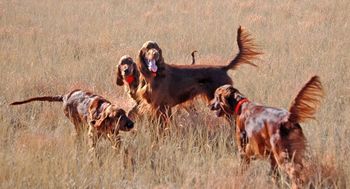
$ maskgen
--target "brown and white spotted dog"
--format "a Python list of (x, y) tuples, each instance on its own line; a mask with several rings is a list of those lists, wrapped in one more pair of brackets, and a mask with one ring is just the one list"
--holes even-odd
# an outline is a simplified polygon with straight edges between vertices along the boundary
[(308, 119), (313, 118), (317, 108), (323, 96), (323, 91), (321, 83), (318, 76), (314, 76), (308, 81), (298, 94), (292, 104), (289, 110), (259, 105), (250, 101), (236, 89), (230, 85), (225, 85), (216, 89), (215, 96), (211, 103), (211, 110), (216, 111), (216, 116), (233, 115), (236, 125), (235, 131), (236, 133), (236, 143), (241, 156), (245, 163), (249, 163), (252, 158), (270, 158), (271, 170), (274, 175), (278, 177), (277, 170), (278, 167), (287, 173), (292, 182), (292, 188), (299, 188), (303, 184), (300, 174), (302, 170), (303, 166), (302, 162), (306, 145), (306, 139), (302, 131), (300, 124)]
[(36, 101), (63, 102), (64, 113), (68, 119), (72, 122), (75, 127), (76, 134), (80, 135), (84, 126), (88, 126), (89, 130), (88, 132), (89, 140), (90, 150), (94, 150), (98, 138), (103, 137), (107, 137), (111, 142), (113, 148), (118, 149), (120, 144), (120, 139), (118, 135), (120, 130), (125, 131), (129, 131), (134, 127), (134, 123), (127, 117), (125, 111), (119, 108), (104, 98), (98, 95), (92, 94), (92, 93), (77, 89), (70, 92), (64, 95), (52, 96), (44, 96), (31, 98), (23, 101), (19, 101), (11, 103), (10, 105), (18, 105)]

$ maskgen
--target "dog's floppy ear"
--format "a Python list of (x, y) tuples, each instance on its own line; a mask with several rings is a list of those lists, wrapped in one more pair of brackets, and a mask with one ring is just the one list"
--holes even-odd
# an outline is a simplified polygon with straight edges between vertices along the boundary
[(95, 127), (100, 127), (103, 121), (107, 118), (108, 114), (108, 112), (102, 110), (102, 112), (99, 112), (99, 109), (101, 105), (105, 102), (98, 98), (96, 98), (90, 103), (89, 110), (89, 120), (90, 124), (91, 124)]
[(227, 101), (228, 105), (229, 105), (233, 108), (237, 106), (235, 105), (239, 104), (237, 103), (243, 99), (245, 99), (245, 96), (241, 93), (240, 92), (240, 91), (232, 86), (231, 85), (228, 89), (227, 87)]
[[(164, 64), (164, 60), (162, 50), (158, 45), (157, 43), (157, 48), (158, 46), (157, 50), (159, 51), (159, 56), (160, 54), (159, 58), (159, 62), (163, 64)], [(160, 66), (162, 66), (161, 64)]]
[(147, 51), (147, 47), (144, 47), (144, 46), (139, 50), (139, 54), (138, 57), (140, 61), (143, 61), (144, 57), (144, 55), (145, 55)]
[(120, 65), (119, 63), (116, 69), (116, 83), (119, 87), (120, 86), (124, 85), (123, 78), (121, 74)]
[(144, 57), (147, 51), (147, 47), (144, 47), (144, 46), (140, 49), (139, 54), (137, 58), (136, 67), (137, 67), (139, 72), (141, 72), (144, 77), (150, 77), (150, 74), (147, 68), (144, 64)]
[(137, 63), (133, 63), (132, 65), (133, 67), (133, 71), (132, 75), (133, 75), (135, 79), (138, 79), (140, 75), (140, 73), (136, 64)]
[(221, 96), (224, 98), (220, 99), (227, 105), (229, 105), (233, 107), (235, 106), (237, 102), (243, 98), (244, 98), (242, 94), (235, 88), (231, 85), (225, 85), (220, 88), (220, 90)]

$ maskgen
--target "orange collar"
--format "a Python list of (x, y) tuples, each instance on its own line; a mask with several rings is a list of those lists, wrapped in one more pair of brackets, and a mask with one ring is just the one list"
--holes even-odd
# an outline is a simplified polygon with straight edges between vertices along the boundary
[(131, 84), (135, 79), (133, 75), (129, 75), (131, 76), (127, 76), (125, 79), (125, 81), (129, 84)]
[(240, 108), (244, 102), (248, 102), (250, 101), (246, 98), (245, 98), (241, 100), (237, 103), (237, 104), (234, 111), (236, 115), (237, 114), (238, 116), (238, 112)]

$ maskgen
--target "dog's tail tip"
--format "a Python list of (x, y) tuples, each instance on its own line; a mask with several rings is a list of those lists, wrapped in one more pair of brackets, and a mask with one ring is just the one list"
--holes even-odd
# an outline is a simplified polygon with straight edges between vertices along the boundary
[(191, 65), (194, 65), (195, 63), (195, 53), (199, 52), (197, 50), (193, 50), (191, 53), (192, 58), (192, 62)]
[(241, 26), (239, 26), (237, 32), (237, 42), (239, 50), (239, 52), (235, 57), (228, 65), (223, 67), (225, 70), (234, 69), (240, 65), (243, 64), (249, 64), (256, 67), (258, 66), (252, 62), (254, 59), (258, 59), (259, 55), (263, 54), (255, 43), (254, 40), (249, 32)]
[(288, 120), (294, 123), (298, 123), (306, 121), (308, 119), (315, 119), (314, 115), (316, 111), (319, 106), (324, 95), (324, 93), (321, 81), (319, 76), (315, 75), (307, 82), (299, 92), (298, 94), (292, 103), (289, 110), (290, 114), (291, 113)]

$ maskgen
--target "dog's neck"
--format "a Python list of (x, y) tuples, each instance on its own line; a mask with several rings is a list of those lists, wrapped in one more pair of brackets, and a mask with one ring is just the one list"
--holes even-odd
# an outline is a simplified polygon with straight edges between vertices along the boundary
[(245, 102), (249, 102), (250, 101), (246, 98), (242, 98), (241, 101), (240, 99), (234, 109), (234, 113), (237, 115), (240, 115), (242, 112), (242, 106)]
[(127, 77), (126, 75), (125, 80), (129, 85), (132, 85), (135, 80), (135, 77), (132, 75), (128, 76)]
[(157, 75), (157, 72), (151, 72), (151, 76), (154, 77), (158, 76)]
[(125, 86), (128, 91), (135, 92), (137, 90), (139, 83), (139, 82), (138, 78), (132, 75), (130, 76), (126, 76), (124, 79)]
[(137, 96), (136, 94), (139, 86), (139, 78), (137, 76), (131, 75), (129, 76), (124, 77), (125, 87), (126, 90), (133, 99), (136, 100)]

